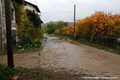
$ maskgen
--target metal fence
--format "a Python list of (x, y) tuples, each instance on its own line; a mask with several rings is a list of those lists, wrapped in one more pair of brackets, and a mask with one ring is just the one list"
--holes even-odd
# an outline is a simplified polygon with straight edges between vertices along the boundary
[(116, 49), (116, 48), (120, 47), (120, 38), (110, 37), (94, 37), (92, 38), (88, 36), (79, 36), (78, 38), (86, 41), (94, 43), (107, 47)]

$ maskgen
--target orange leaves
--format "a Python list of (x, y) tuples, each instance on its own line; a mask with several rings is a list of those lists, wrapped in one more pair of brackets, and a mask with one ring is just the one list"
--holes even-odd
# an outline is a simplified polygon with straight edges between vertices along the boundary
[(70, 36), (74, 34), (74, 26), (67, 26), (69, 27), (65, 27), (64, 30), (63, 34), (65, 35), (69, 35)]
[[(80, 20), (77, 20), (76, 23), (75, 32), (78, 36), (85, 35), (94, 37), (95, 36), (114, 36), (116, 31), (119, 31), (115, 29), (117, 29), (116, 26), (119, 27), (120, 25), (120, 15), (116, 14), (118, 15), (114, 15), (109, 13), (108, 14), (103, 12), (99, 12), (101, 11), (97, 12), (94, 14), (90, 16)], [(74, 26), (67, 26), (69, 27), (65, 27), (64, 30), (64, 34), (67, 35), (75, 35), (73, 34), (74, 32)]]

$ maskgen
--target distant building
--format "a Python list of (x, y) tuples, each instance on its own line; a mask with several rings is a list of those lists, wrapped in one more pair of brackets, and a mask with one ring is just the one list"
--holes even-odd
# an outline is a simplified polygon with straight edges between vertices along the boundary
[[(26, 1), (24, 1), (25, 5), (25, 9), (27, 9), (34, 12), (39, 15), (41, 12), (37, 5), (34, 4)], [(41, 29), (41, 25), (43, 22), (44, 21), (40, 20), (40, 27)]]

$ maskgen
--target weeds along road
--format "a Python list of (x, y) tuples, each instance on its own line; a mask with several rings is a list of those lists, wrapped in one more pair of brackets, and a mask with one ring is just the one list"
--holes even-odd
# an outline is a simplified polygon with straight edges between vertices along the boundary
[[(17, 66), (21, 66), (29, 68), (41, 68), (46, 71), (50, 71), (57, 72), (64, 71), (72, 74), (76, 74), (76, 75), (81, 73), (88, 74), (95, 76), (110, 76), (115, 77), (116, 75), (119, 79), (120, 77), (120, 55), (118, 55), (98, 49), (88, 46), (87, 46), (83, 44), (79, 44), (68, 41), (65, 40), (58, 37), (53, 37), (47, 36), (48, 39), (47, 40), (44, 47), (43, 48), (40, 53), (38, 52), (31, 53), (25, 54), (15, 54), (15, 65)], [(0, 56), (0, 63), (6, 63), (6, 57), (4, 56)]]

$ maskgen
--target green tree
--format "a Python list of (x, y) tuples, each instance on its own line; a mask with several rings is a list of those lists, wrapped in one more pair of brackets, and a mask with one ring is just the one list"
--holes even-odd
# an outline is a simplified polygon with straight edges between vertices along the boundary
[(36, 28), (38, 28), (42, 26), (40, 25), (44, 22), (42, 22), (39, 15), (34, 12), (30, 10), (26, 9), (27, 15), (29, 19), (33, 24)]
[(29, 18), (28, 18), (26, 10), (24, 10), (24, 5), (22, 4), (17, 4), (16, 9), (19, 13), (19, 21), (17, 22), (18, 28), (17, 26), (17, 31), (19, 39), (20, 44), (22, 45), (30, 43), (30, 44), (35, 43), (40, 43), (40, 39), (42, 34), (42, 31), (41, 33), (39, 28), (38, 30), (33, 24)]
[(57, 21), (59, 22), (49, 22), (47, 25), (47, 33), (50, 34), (55, 33), (56, 30), (61, 29), (67, 25), (67, 23), (62, 21)]

